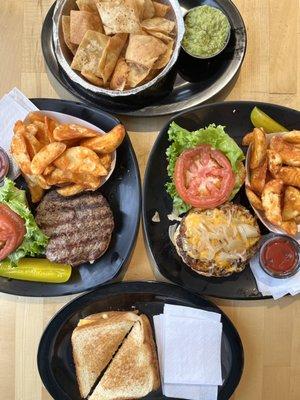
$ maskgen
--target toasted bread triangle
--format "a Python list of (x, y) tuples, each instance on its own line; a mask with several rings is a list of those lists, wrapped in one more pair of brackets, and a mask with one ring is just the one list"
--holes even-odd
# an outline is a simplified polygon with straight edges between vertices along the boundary
[(98, 314), (101, 316), (93, 319), (90, 323), (77, 326), (73, 332), (71, 340), (73, 349), (73, 356), (80, 393), (83, 398), (87, 397), (96, 381), (102, 372), (108, 364), (135, 322), (139, 318), (136, 314), (129, 312), (120, 312), (116, 313), (106, 314), (107, 317), (103, 318), (103, 314)]
[(105, 372), (103, 376), (88, 400), (100, 400), (131, 399), (143, 397), (153, 390), (157, 390), (160, 384), (158, 368), (158, 363), (150, 323), (146, 316), (142, 315), (134, 325), (128, 336), (124, 341)]

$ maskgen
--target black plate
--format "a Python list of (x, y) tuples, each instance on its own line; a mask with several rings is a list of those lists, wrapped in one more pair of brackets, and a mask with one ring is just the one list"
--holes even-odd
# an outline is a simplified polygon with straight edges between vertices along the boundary
[[(221, 313), (221, 320), (223, 324), (222, 347), (221, 351), (222, 363), (222, 374), (225, 381), (219, 389), (218, 400), (228, 400), (238, 385), (243, 369), (243, 347), (239, 336), (234, 326), (225, 314), (216, 306), (212, 303), (175, 285), (155, 282), (125, 282), (106, 285), (90, 293), (84, 295), (71, 302), (56, 314), (45, 330), (40, 342), (37, 359), (40, 376), (47, 390), (55, 400), (80, 400), (76, 379), (70, 339), (72, 332), (77, 324), (78, 320), (92, 313), (110, 310), (130, 310), (133, 306), (150, 317), (162, 313), (164, 304), (168, 303), (198, 308)], [(160, 390), (147, 396), (144, 399), (171, 399), (162, 395)]]
[[(19, 281), (0, 278), (0, 292), (24, 296), (33, 296), (46, 297), (67, 295), (90, 290), (112, 279), (121, 279), (125, 273), (136, 241), (139, 226), (141, 202), (140, 176), (135, 154), (127, 134), (117, 153), (117, 160), (115, 169), (112, 175), (99, 191), (106, 197), (114, 214), (115, 227), (109, 247), (105, 254), (93, 264), (86, 264), (73, 268), (72, 275), (68, 282), (56, 284)], [(67, 101), (50, 99), (32, 99), (33, 103), (41, 110), (49, 110), (72, 115), (87, 121), (107, 132), (120, 122), (110, 115), (102, 111), (76, 103)]]
[[(83, 102), (115, 113), (136, 116), (154, 116), (171, 114), (185, 110), (216, 97), (223, 98), (228, 94), (236, 80), (245, 55), (247, 38), (244, 22), (238, 10), (230, 0), (184, 0), (179, 2), (183, 10), (187, 11), (192, 8), (204, 4), (208, 4), (223, 9), (230, 21), (232, 29), (230, 41), (226, 49), (209, 67), (209, 73), (200, 73), (200, 69), (197, 65), (192, 71), (189, 70), (190, 64), (185, 58), (181, 51), (176, 68), (178, 72), (173, 91), (170, 95), (150, 105), (145, 107), (145, 99), (141, 98), (139, 105), (134, 105), (125, 98), (116, 99), (106, 96), (95, 94), (85, 89), (71, 81), (60, 67), (55, 56), (52, 38), (52, 17), (55, 4), (50, 8), (43, 24), (41, 39), (43, 53), (47, 68), (55, 82), (62, 90)], [(186, 79), (198, 80), (191, 83)], [(170, 83), (173, 83), (173, 79), (169, 78)]]
[[(240, 146), (243, 135), (253, 129), (250, 119), (250, 113), (255, 104), (282, 124), (288, 128), (300, 128), (300, 112), (280, 106), (265, 103), (237, 101), (205, 105), (177, 115), (169, 121), (161, 131), (154, 145), (150, 155), (145, 175), (143, 197), (143, 220), (146, 240), (148, 245), (150, 257), (162, 275), (169, 280), (200, 294), (224, 298), (237, 299), (259, 299), (264, 298), (257, 288), (256, 282), (249, 266), (242, 272), (226, 278), (207, 278), (199, 275), (184, 264), (178, 255), (168, 236), (168, 228), (171, 223), (166, 216), (172, 211), (172, 202), (164, 187), (168, 179), (166, 170), (167, 166), (165, 151), (169, 144), (167, 134), (169, 123), (173, 120), (181, 126), (189, 130), (195, 130), (213, 123), (220, 124), (226, 126), (226, 132), (236, 140)], [(251, 209), (243, 187), (234, 200)], [(160, 214), (161, 223), (155, 223), (151, 220), (156, 210)], [(266, 228), (261, 227), (262, 232), (266, 232)]]

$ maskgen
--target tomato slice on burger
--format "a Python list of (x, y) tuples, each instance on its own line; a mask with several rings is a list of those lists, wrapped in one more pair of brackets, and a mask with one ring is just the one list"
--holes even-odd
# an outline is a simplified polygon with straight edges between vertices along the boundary
[(19, 247), (23, 240), (26, 232), (25, 225), (23, 219), (17, 214), (4, 204), (0, 204), (0, 261), (4, 259)]
[(227, 201), (235, 185), (235, 176), (230, 163), (226, 156), (221, 152), (213, 148), (209, 145), (200, 145), (195, 148), (183, 151), (176, 161), (174, 176), (174, 180), (177, 191), (180, 197), (188, 204), (196, 208), (204, 208), (204, 209), (217, 207)]

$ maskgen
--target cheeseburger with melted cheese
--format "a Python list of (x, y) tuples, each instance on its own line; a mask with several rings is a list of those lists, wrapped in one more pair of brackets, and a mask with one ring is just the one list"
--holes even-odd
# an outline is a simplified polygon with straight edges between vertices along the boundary
[(178, 253), (184, 262), (197, 273), (207, 276), (221, 277), (228, 276), (235, 272), (241, 272), (245, 267), (250, 258), (253, 256), (257, 248), (260, 237), (259, 227), (256, 220), (246, 208), (238, 204), (226, 203), (216, 208), (203, 210), (197, 209), (193, 209), (188, 212), (181, 221), (175, 232), (173, 240)]

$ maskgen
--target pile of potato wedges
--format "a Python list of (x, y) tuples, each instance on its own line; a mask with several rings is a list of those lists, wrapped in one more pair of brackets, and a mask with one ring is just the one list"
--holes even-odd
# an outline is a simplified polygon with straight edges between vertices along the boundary
[(255, 128), (253, 131), (245, 135), (243, 139), (243, 145), (250, 146), (249, 151), (250, 152), (248, 164), (248, 180), (249, 184), (246, 188), (246, 193), (250, 202), (255, 209), (263, 211), (267, 220), (290, 235), (295, 235), (299, 232), (297, 224), (300, 224), (300, 131), (293, 131), (275, 134), (266, 134), (262, 128)]

